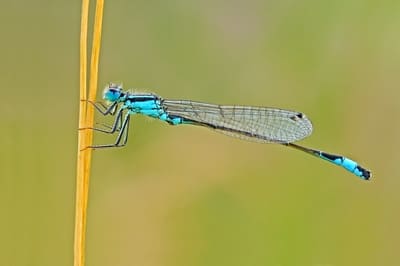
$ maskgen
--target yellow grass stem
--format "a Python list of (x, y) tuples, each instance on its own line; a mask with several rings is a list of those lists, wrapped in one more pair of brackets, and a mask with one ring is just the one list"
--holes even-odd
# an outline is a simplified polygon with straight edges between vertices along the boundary
[[(89, 93), (87, 89), (87, 38), (88, 26), (89, 0), (82, 0), (81, 26), (80, 47), (80, 93), (79, 116), (79, 128), (84, 128), (93, 127), (94, 121), (94, 109), (92, 105), (88, 104), (85, 100), (95, 101), (97, 89), (98, 71), (99, 56), (101, 39), (102, 20), (103, 14), (104, 0), (97, 0), (96, 4), (95, 19), (93, 34), (93, 41), (91, 57), (89, 85)], [(85, 244), (86, 222), (90, 170), (92, 149), (84, 149), (92, 144), (93, 134), (93, 130), (78, 130), (78, 137), (77, 171), (76, 182), (76, 194), (75, 217), (74, 250), (74, 266), (84, 266), (85, 260)]]

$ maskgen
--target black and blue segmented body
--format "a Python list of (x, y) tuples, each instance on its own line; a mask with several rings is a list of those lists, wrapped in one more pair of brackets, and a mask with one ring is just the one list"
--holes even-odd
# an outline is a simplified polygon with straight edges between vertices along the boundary
[(116, 116), (114, 124), (109, 130), (94, 128), (99, 131), (109, 133), (119, 132), (116, 142), (112, 144), (91, 146), (91, 148), (121, 147), (127, 143), (130, 114), (140, 114), (161, 120), (173, 125), (189, 124), (207, 127), (227, 135), (247, 140), (264, 143), (276, 143), (292, 147), (342, 167), (364, 180), (369, 180), (371, 173), (354, 161), (346, 157), (304, 147), (293, 143), (306, 137), (312, 133), (312, 123), (304, 114), (299, 112), (275, 108), (244, 106), (224, 106), (185, 100), (167, 100), (151, 93), (140, 93), (124, 91), (120, 85), (109, 84), (104, 91), (103, 98), (111, 105), (94, 104), (97, 110), (106, 115), (111, 114)]

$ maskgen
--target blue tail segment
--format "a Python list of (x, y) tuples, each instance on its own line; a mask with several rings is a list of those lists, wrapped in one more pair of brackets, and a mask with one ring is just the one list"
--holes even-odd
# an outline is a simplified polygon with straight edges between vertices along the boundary
[(110, 134), (117, 134), (115, 142), (111, 144), (98, 145), (87, 147), (94, 148), (124, 147), (127, 142), (130, 119), (131, 115), (139, 114), (158, 119), (172, 125), (195, 125), (209, 128), (221, 133), (234, 137), (255, 142), (280, 144), (292, 147), (342, 167), (364, 180), (368, 180), (371, 176), (370, 172), (348, 158), (304, 147), (293, 143), (309, 136), (312, 132), (312, 123), (303, 113), (278, 108), (229, 105), (220, 105), (184, 100), (167, 100), (151, 93), (140, 93), (129, 91), (124, 91), (121, 85), (111, 83), (106, 86), (102, 97), (107, 101), (108, 105), (90, 102), (101, 114), (115, 116), (113, 125), (102, 128), (91, 128), (94, 130)]
[(364, 180), (369, 180), (371, 176), (371, 175), (370, 171), (362, 167), (356, 162), (350, 159), (343, 156), (339, 155), (330, 154), (325, 152), (308, 148), (292, 143), (288, 143), (284, 145), (286, 145), (305, 152), (310, 154), (316, 157), (321, 158), (327, 161), (342, 167), (348, 171), (359, 177)]

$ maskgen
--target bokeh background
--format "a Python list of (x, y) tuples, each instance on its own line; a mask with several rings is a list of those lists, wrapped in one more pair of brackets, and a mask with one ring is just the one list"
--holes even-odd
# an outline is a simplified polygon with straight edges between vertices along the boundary
[[(362, 181), (340, 168), (283, 146), (251, 143), (227, 137), (202, 128), (185, 126), (175, 127), (140, 116), (133, 118), (128, 146), (123, 149), (98, 150), (94, 153), (87, 226), (87, 265), (183, 265), (309, 265), (316, 266), (351, 265), (400, 265), (399, 193), (400, 179), (399, 161), (400, 5), (399, 1), (363, 1), (355, 0), (323, 1), (303, 0), (269, 1), (209, 0), (135, 1), (106, 1), (100, 71), (99, 100), (103, 85), (110, 81), (121, 81), (126, 88), (155, 92), (166, 98), (180, 98), (224, 104), (271, 106), (303, 111), (314, 123), (314, 133), (301, 144), (352, 157), (374, 173), (371, 182)], [(72, 265), (76, 159), (77, 143), (80, 1), (17, 1), (1, 2), (0, 76), (2, 81), (0, 177), (0, 265)], [(96, 134), (96, 143), (111, 143), (114, 139)], [(97, 121), (108, 121), (98, 116)]]

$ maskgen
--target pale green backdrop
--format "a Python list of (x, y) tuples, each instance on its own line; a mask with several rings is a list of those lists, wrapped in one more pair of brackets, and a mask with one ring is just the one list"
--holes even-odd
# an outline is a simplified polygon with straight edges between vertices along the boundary
[[(166, 98), (180, 98), (218, 103), (272, 106), (303, 111), (314, 123), (314, 133), (301, 144), (347, 155), (372, 170), (372, 182), (364, 182), (342, 169), (283, 146), (252, 143), (230, 138), (205, 129), (186, 126), (176, 127), (141, 117), (133, 117), (129, 145), (123, 149), (95, 151), (91, 178), (87, 238), (87, 265), (198, 266), (308, 265), (312, 266), (371, 265), (400, 265), (399, 193), (400, 187), (399, 153), (400, 119), (399, 91), (400, 75), (400, 1), (369, 1), (351, 0), (329, 1), (296, 0), (276, 1), (213, 1), (209, 0), (135, 1), (106, 1), (100, 71), (99, 100), (103, 85), (110, 81), (122, 81), (126, 88), (155, 92)], [(76, 150), (77, 143), (80, 1), (5, 1), (1, 2), (0, 31), (1, 124), (0, 187), (0, 264), (6, 266), (22, 265), (57, 266), (72, 265)], [(112, 138), (96, 135), (96, 143), (111, 142)]]

